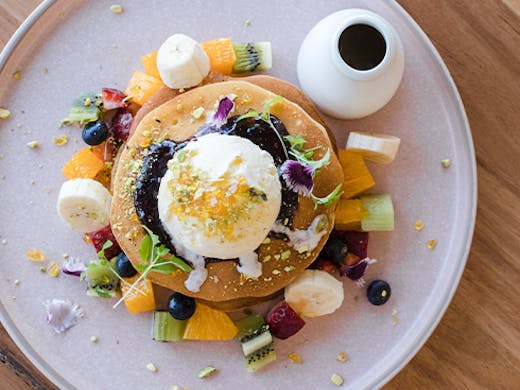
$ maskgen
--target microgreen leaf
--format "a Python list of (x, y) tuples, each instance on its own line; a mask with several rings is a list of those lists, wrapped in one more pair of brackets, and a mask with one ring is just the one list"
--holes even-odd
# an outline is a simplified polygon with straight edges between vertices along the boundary
[(142, 260), (146, 262), (151, 258), (152, 253), (152, 239), (150, 235), (146, 235), (142, 240), (139, 249), (139, 254)]
[(259, 117), (260, 115), (259, 113), (253, 110), (251, 110), (246, 113), (239, 116), (236, 120), (236, 122), (238, 122), (244, 119), (255, 117)]
[(152, 265), (152, 270), (159, 273), (166, 274), (170, 274), (174, 272), (178, 268), (171, 262), (161, 262), (163, 263), (158, 263), (153, 266)]
[(294, 156), (297, 161), (314, 169), (315, 170), (319, 169), (327, 165), (330, 161), (330, 149), (328, 149), (324, 156), (319, 160), (310, 160), (304, 155), (307, 153), (303, 152), (292, 149), (288, 153)]
[(290, 148), (298, 151), (302, 150), (304, 145), (306, 141), (302, 135), (298, 134), (295, 138), (295, 136), (288, 135), (283, 137), (284, 141), (286, 141), (290, 144)]
[(107, 260), (105, 254), (105, 250), (113, 246), (113, 242), (111, 240), (107, 240), (103, 245), (101, 249), (97, 254), (98, 258), (102, 259), (103, 260)]
[(107, 292), (100, 288), (96, 288), (95, 291), (98, 296), (104, 298), (112, 298), (112, 296), (108, 293)]
[(311, 194), (311, 198), (313, 201), (315, 206), (315, 210), (317, 209), (318, 205), (322, 205), (326, 207), (329, 207), (337, 201), (341, 196), (343, 192), (341, 190), (342, 186), (341, 182), (330, 194), (326, 196), (321, 198)]

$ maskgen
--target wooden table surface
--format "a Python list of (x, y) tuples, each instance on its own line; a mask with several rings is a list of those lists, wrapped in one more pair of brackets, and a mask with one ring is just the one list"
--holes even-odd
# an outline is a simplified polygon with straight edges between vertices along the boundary
[[(385, 388), (392, 389), (520, 389), (520, 379), (520, 246), (520, 0), (399, 0), (401, 4), (427, 33), (445, 61), (459, 89), (470, 121), (477, 157), (479, 186), (478, 195), (479, 202), (475, 234), (467, 265), (457, 292), (440, 324), (425, 345), (413, 359)], [(56, 389), (53, 385), (26, 359), (0, 325), (0, 389)], [(17, 27), (40, 1), (34, 0), (0, 0), (0, 50)]]

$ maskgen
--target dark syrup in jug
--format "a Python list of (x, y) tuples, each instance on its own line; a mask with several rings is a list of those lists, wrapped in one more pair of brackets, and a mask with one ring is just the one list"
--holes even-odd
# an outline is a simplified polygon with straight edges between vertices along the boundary
[(341, 56), (344, 62), (351, 67), (357, 70), (366, 71), (374, 68), (381, 63), (386, 53), (386, 42), (382, 34), (375, 28), (366, 24), (355, 24), (348, 27), (341, 33), (338, 44), (338, 48)]

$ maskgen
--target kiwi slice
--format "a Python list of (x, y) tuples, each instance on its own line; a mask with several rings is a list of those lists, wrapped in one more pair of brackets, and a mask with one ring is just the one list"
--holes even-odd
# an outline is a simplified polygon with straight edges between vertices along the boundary
[(233, 73), (243, 73), (271, 69), (272, 65), (272, 59), (271, 42), (249, 42), (243, 43), (237, 42), (233, 42), (233, 45), (236, 57), (233, 67)]
[(165, 311), (155, 311), (153, 319), (153, 340), (157, 341), (170, 342), (177, 342), (183, 340), (184, 331), (186, 326), (187, 320), (177, 320), (172, 317), (169, 312)]
[(251, 333), (242, 337), (240, 341), (244, 355), (247, 356), (251, 354), (272, 343), (273, 340), (267, 324), (263, 324), (261, 327), (255, 330)]
[(236, 321), (235, 324), (238, 328), (238, 332), (237, 336), (241, 339), (246, 336), (251, 334), (258, 329), (265, 323), (264, 319), (261, 315), (257, 314), (253, 314), (241, 319)]
[(104, 298), (114, 298), (119, 290), (119, 280), (116, 275), (116, 270), (115, 261), (99, 260), (94, 260), (89, 263), (86, 270), (82, 276), (87, 281), (88, 285), (87, 295), (92, 296), (98, 296)]
[(72, 124), (76, 122), (82, 125), (90, 122), (95, 121), (99, 118), (100, 114), (99, 102), (101, 102), (101, 97), (99, 94), (89, 93), (83, 93), (76, 98), (73, 102), (71, 109), (70, 109), (68, 117), (62, 120), (61, 124)]
[(276, 360), (276, 354), (272, 344), (270, 344), (260, 349), (245, 357), (246, 366), (248, 371), (253, 372), (257, 371)]

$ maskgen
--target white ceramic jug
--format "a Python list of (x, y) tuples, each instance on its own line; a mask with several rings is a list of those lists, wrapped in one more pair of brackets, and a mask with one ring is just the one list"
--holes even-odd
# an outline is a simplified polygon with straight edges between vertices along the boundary
[[(390, 23), (376, 13), (362, 9), (345, 9), (329, 15), (316, 24), (305, 38), (300, 48), (297, 63), (298, 78), (303, 91), (313, 100), (320, 110), (327, 114), (340, 119), (352, 119), (367, 116), (382, 108), (394, 95), (402, 79), (404, 68), (404, 51), (399, 36)], [(348, 39), (348, 34), (342, 35), (350, 26), (360, 26), (374, 33), (367, 38), (383, 38), (386, 46), (378, 63), (368, 69), (356, 68), (348, 64), (344, 57), (350, 53), (340, 52), (340, 40)], [(353, 42), (363, 50), (367, 50), (370, 42)]]

